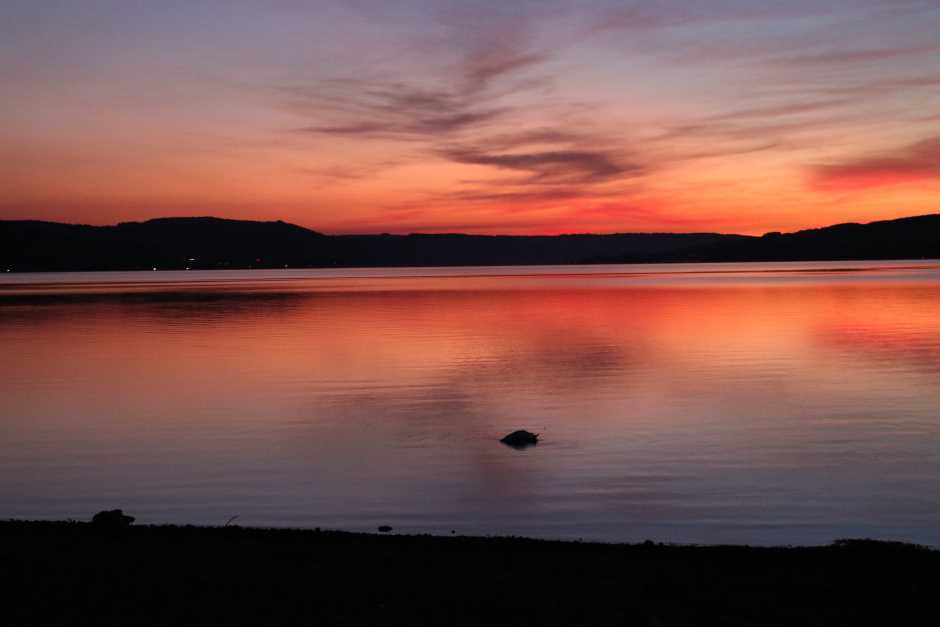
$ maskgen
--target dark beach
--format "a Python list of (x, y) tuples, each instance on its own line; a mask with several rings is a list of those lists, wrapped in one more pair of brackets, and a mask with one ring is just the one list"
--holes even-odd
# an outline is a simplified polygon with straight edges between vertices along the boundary
[(765, 548), (737, 546), (682, 546), (647, 543), (634, 545), (547, 541), (518, 538), (443, 537), (288, 529), (135, 525), (118, 529), (99, 528), (86, 522), (0, 522), (0, 575), (7, 600), (3, 612), (5, 625), (520, 625), (852, 625), (867, 621), (901, 625), (933, 609), (932, 591), (940, 561), (940, 552), (912, 545), (855, 540), (819, 547)]

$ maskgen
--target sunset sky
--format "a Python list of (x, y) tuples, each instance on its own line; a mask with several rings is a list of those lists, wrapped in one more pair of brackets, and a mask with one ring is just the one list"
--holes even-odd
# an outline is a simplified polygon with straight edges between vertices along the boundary
[(0, 122), (0, 218), (28, 218), (101, 224), (163, 216), (207, 215), (264, 220), (282, 219), (328, 233), (396, 232), (541, 233), (645, 231), (713, 231), (755, 233), (940, 212), (940, 0), (668, 0), (637, 2), (574, 0), (493, 1), (113, 0), (5, 0), (0, 7), (0, 77), (4, 86)]

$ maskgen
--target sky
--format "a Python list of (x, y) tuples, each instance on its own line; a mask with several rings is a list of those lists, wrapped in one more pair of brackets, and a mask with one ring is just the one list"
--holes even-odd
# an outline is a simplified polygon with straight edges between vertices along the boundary
[(382, 0), (307, 1), (297, 0), (5, 0), (0, 6), (0, 139), (0, 219), (38, 219), (98, 224), (192, 215), (287, 221), (328, 233), (439, 232), (542, 234), (585, 232), (716, 231), (754, 234), (940, 212), (940, 0), (740, 0), (616, 2), (612, 0)]

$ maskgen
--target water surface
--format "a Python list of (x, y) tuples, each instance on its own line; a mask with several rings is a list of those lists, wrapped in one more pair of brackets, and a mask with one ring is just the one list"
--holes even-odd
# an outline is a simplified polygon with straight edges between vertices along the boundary
[[(0, 518), (87, 518), (102, 508), (122, 507), (143, 522), (223, 524), (234, 515), (240, 524), (368, 529), (384, 523), (406, 532), (508, 534), (587, 539), (755, 543), (821, 543), (853, 535), (940, 544), (940, 263), (906, 262), (483, 268), (26, 274), (0, 274)], [(519, 427), (542, 433), (543, 443), (521, 452), (499, 445), (498, 438)]]

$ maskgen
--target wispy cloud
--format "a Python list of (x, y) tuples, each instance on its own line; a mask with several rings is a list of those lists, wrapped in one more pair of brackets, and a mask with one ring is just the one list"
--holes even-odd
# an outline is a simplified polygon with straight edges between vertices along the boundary
[[(846, 9), (835, 3), (804, 2), (799, 0), (775, 3), (741, 2), (721, 0), (709, 2), (693, 3), (686, 0), (660, 0), (656, 2), (617, 3), (614, 7), (600, 13), (590, 24), (589, 33), (613, 31), (655, 31), (669, 28), (747, 22), (776, 21), (791, 19), (820, 18), (837, 15)], [(890, 4), (884, 0), (860, 0), (854, 10), (882, 10)]]
[(899, 93), (905, 91), (932, 89), (940, 87), (940, 73), (898, 78), (884, 78), (846, 84), (831, 84), (811, 86), (803, 85), (802, 89), (816, 93), (837, 96), (849, 96), (857, 98)]
[(441, 18), (450, 21), (443, 30), (451, 36), (423, 42), (421, 47), (423, 66), (393, 79), (377, 76), (361, 76), (317, 80), (312, 83), (281, 87), (293, 111), (316, 121), (301, 128), (302, 132), (360, 139), (385, 139), (429, 142), (451, 141), (458, 135), (486, 130), (515, 112), (509, 102), (515, 96), (538, 89), (543, 85), (542, 78), (531, 73), (550, 58), (550, 53), (537, 45), (524, 19), (497, 11), (492, 14), (479, 9), (468, 13), (457, 6)]
[(428, 89), (402, 82), (374, 82), (361, 79), (322, 81), (311, 87), (287, 87), (282, 90), (289, 97), (291, 108), (300, 114), (327, 121), (299, 128), (300, 132), (367, 139), (379, 138), (408, 141), (428, 141), (438, 137), (485, 125), (508, 113), (507, 108), (489, 105), (490, 101), (473, 93), (465, 94), (443, 89)]
[[(826, 114), (815, 119), (835, 118), (833, 129), (866, 117), (871, 124), (897, 123), (901, 118), (917, 121), (919, 111), (908, 104), (913, 101), (920, 101), (940, 89), (940, 72), (915, 74), (907, 76), (878, 76), (865, 80), (848, 73), (844, 76), (825, 72), (821, 75), (810, 74), (773, 83), (765, 81), (748, 86), (756, 97), (772, 100), (785, 98), (794, 102), (805, 102), (809, 108), (819, 103), (818, 113)], [(813, 119), (812, 111), (805, 111), (803, 117), (809, 120)]]
[(802, 116), (741, 116), (731, 114), (714, 116), (668, 128), (656, 140), (674, 160), (685, 160), (698, 158), (727, 157), (771, 150), (801, 149), (821, 134), (833, 134), (840, 125), (867, 120), (868, 116), (863, 113), (806, 117)]
[[(826, 146), (890, 113), (896, 93), (937, 88), (940, 78), (922, 60), (940, 52), (940, 47), (922, 38), (880, 40), (869, 36), (856, 39), (820, 37), (825, 27), (808, 21), (856, 26), (874, 14), (909, 20), (924, 9), (915, 2), (903, 7), (880, 0), (854, 0), (822, 7), (808, 0), (770, 7), (731, 0), (700, 6), (676, 0), (654, 3), (592, 4), (575, 8), (556, 1), (497, 6), (492, 13), (456, 2), (435, 16), (433, 32), (418, 38), (411, 49), (422, 55), (392, 62), (401, 72), (361, 70), (344, 77), (316, 78), (281, 88), (292, 110), (307, 122), (296, 127), (300, 135), (365, 153), (404, 155), (410, 164), (435, 163), (433, 183), (407, 177), (408, 191), (381, 203), (383, 215), (406, 216), (410, 224), (435, 224), (421, 213), (450, 212), (442, 221), (496, 209), (507, 215), (554, 215), (608, 204), (628, 213), (672, 190), (691, 199), (690, 206), (700, 207), (699, 188), (681, 187), (679, 180), (695, 170), (689, 161), (709, 159), (725, 185), (737, 175), (753, 178), (763, 162), (792, 174), (799, 188), (802, 169)], [(868, 66), (911, 58), (908, 76), (869, 70)], [(637, 69), (636, 84), (627, 90), (616, 82), (635, 80), (610, 71), (620, 62)], [(342, 182), (352, 179), (345, 167), (321, 167), (316, 174)], [(836, 172), (845, 163), (820, 166), (816, 182), (851, 175)], [(738, 28), (741, 21), (758, 30), (765, 24), (788, 24), (757, 37)], [(662, 119), (646, 105), (658, 97), (664, 103)], [(664, 94), (650, 95), (662, 70)], [(551, 22), (552, 11), (563, 16), (562, 22)], [(712, 89), (720, 83), (733, 97)], [(702, 99), (681, 99), (700, 90)], [(707, 171), (692, 174), (706, 181)]]
[(940, 45), (927, 45), (908, 46), (898, 47), (886, 47), (848, 50), (840, 49), (822, 51), (779, 57), (771, 61), (776, 64), (792, 66), (823, 65), (851, 64), (856, 63), (871, 63), (901, 57), (921, 55), (933, 56), (940, 53)]
[(843, 107), (854, 103), (851, 99), (844, 98), (840, 99), (807, 100), (760, 106), (736, 110), (713, 116), (709, 119), (717, 121), (749, 120), (763, 118), (774, 118), (811, 113)]
[(548, 53), (519, 48), (509, 43), (503, 42), (494, 47), (482, 50), (476, 50), (464, 59), (462, 70), (467, 84), (465, 91), (473, 94), (485, 90), (495, 80), (546, 62), (549, 58)]
[(456, 147), (442, 150), (441, 154), (451, 161), (466, 164), (490, 166), (499, 170), (508, 170), (527, 174), (529, 182), (541, 184), (583, 184), (606, 181), (627, 176), (636, 176), (643, 173), (645, 169), (641, 164), (622, 162), (613, 154), (600, 150), (561, 150), (515, 153), (495, 153), (475, 148)]
[[(629, 151), (618, 140), (600, 136), (587, 124), (578, 124), (561, 114), (567, 106), (557, 100), (539, 103), (538, 95), (551, 89), (553, 79), (544, 67), (555, 59), (557, 52), (538, 43), (532, 33), (512, 20), (473, 22), (456, 42), (447, 42), (448, 48), (457, 47), (457, 58), (418, 80), (328, 79), (311, 84), (282, 87), (294, 112), (316, 121), (297, 129), (301, 134), (365, 141), (408, 142), (427, 157), (456, 164), (478, 166), (491, 170), (494, 178), (465, 181), (446, 194), (450, 201), (528, 201), (582, 197), (589, 189), (613, 181), (641, 176), (651, 167), (638, 158), (625, 156)], [(532, 126), (531, 119), (555, 120)]]
[(915, 143), (892, 152), (856, 158), (837, 163), (816, 166), (812, 171), (815, 183), (820, 188), (842, 191), (846, 189), (868, 188), (889, 185), (920, 182), (931, 180), (940, 180), (940, 135)]

